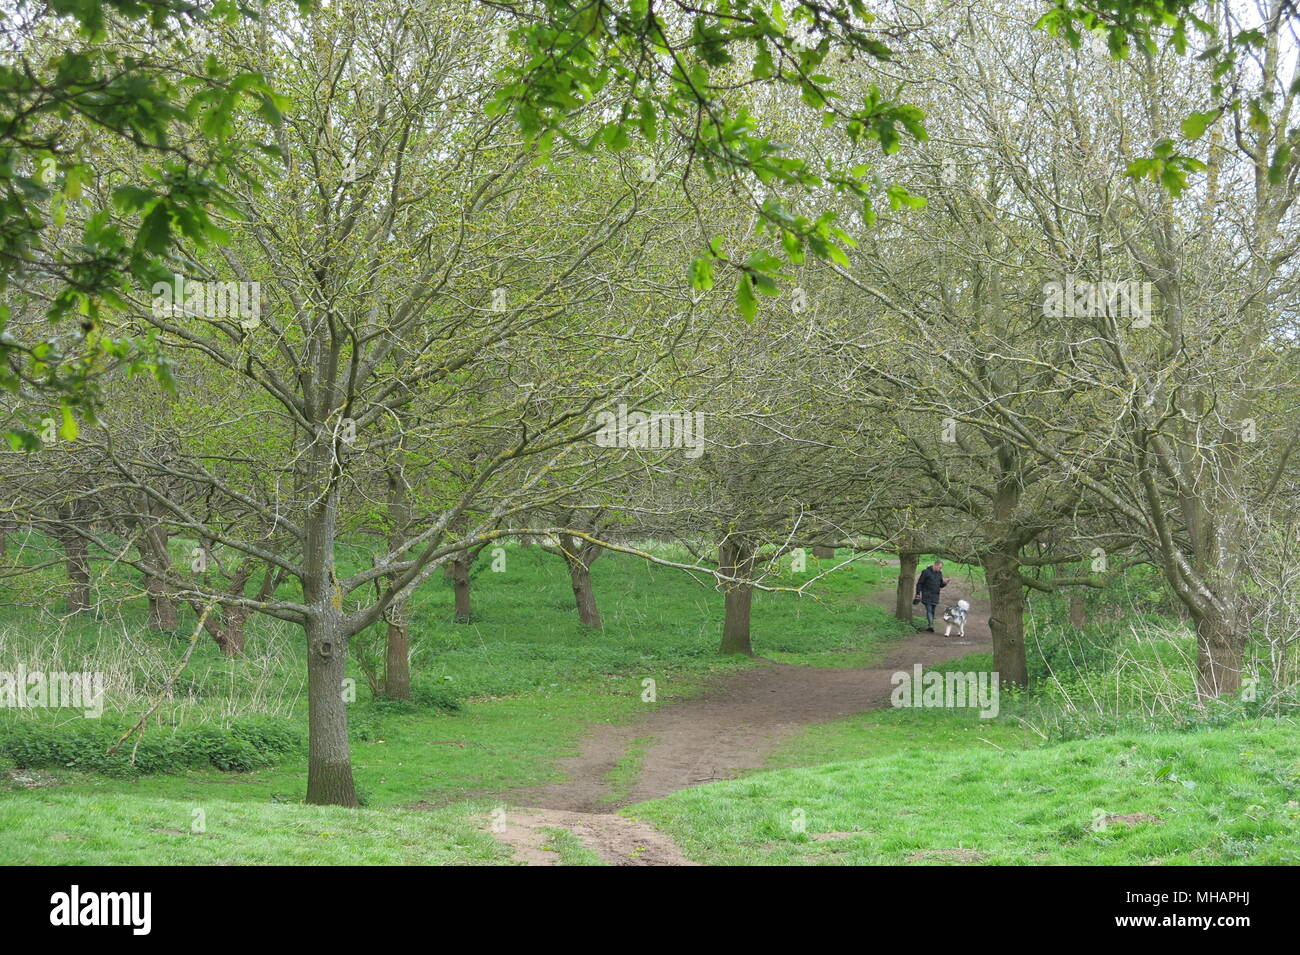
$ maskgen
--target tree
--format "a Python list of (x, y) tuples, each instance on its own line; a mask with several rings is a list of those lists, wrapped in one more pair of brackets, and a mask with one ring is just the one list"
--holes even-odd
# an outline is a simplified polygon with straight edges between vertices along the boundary
[[(0, 55), (0, 290), (48, 302), (41, 319), (23, 322), (11, 304), (0, 305), (0, 388), (43, 396), (63, 405), (65, 439), (74, 433), (73, 410), (93, 416), (101, 373), (120, 363), (168, 378), (167, 367), (149, 341), (118, 340), (103, 332), (102, 321), (136, 282), (147, 286), (169, 275), (165, 259), (184, 241), (197, 246), (222, 239), (213, 212), (230, 213), (233, 184), (253, 184), (271, 168), (255, 156), (273, 157), (276, 150), (262, 139), (238, 135), (237, 115), (247, 105), (274, 124), (284, 103), (258, 73), (231, 69), (202, 50), (213, 30), (255, 20), (255, 6), (239, 0), (202, 7), (186, 0), (87, 0), (49, 4), (19, 0), (3, 19), (6, 52)], [(87, 205), (87, 187), (103, 173), (102, 149), (141, 157), (136, 178), (119, 184), (81, 218), (79, 235), (64, 225), (70, 207)], [(6, 435), (14, 446), (37, 447), (37, 437), (24, 421)], [(199, 135), (177, 136), (177, 128), (194, 129)]]
[[(642, 358), (669, 353), (683, 320), (648, 326), (638, 318), (654, 307), (673, 315), (680, 287), (622, 288), (662, 229), (675, 223), (670, 199), (647, 201), (648, 188), (614, 158), (603, 167), (535, 166), (505, 123), (482, 116), (492, 87), (483, 20), (435, 7), (421, 11), (371, 4), (336, 4), (300, 27), (243, 38), (242, 53), (302, 104), (279, 131), (287, 173), (264, 189), (240, 194), (241, 221), (220, 253), (191, 257), (177, 297), (175, 281), (135, 304), (132, 330), (152, 329), (178, 355), (180, 398), (165, 410), (184, 439), (164, 457), (116, 441), (134, 415), (128, 401), (105, 409), (102, 426), (82, 434), (133, 501), (144, 495), (166, 511), (169, 530), (209, 548), (237, 578), (248, 560), (289, 584), (249, 595), (130, 556), (125, 562), (166, 579), (175, 596), (266, 614), (301, 626), (308, 647), (309, 761), (307, 800), (355, 805), (342, 689), (349, 643), (459, 554), (528, 529), (509, 523), (583, 489), (552, 486), (549, 476), (597, 452), (588, 423), (594, 409), (634, 399), (648, 368), (606, 378), (611, 355), (626, 349)], [(383, 501), (394, 470), (411, 475), (411, 521), (390, 521), (384, 546), (362, 567), (344, 567), (341, 543), (375, 525), (370, 501)], [(261, 283), (257, 309), (212, 312), (232, 273), (238, 283)], [(519, 378), (542, 361), (554, 371), (545, 379)]]

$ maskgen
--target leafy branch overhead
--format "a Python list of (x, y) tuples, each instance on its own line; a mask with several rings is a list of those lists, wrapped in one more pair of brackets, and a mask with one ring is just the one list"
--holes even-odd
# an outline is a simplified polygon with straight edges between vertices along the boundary
[[(1270, 3), (1263, 22), (1244, 26), (1230, 4), (1212, 8), (1195, 0), (1052, 0), (1051, 9), (1040, 18), (1037, 25), (1077, 49), (1088, 35), (1103, 38), (1110, 57), (1126, 60), (1136, 50), (1140, 56), (1155, 57), (1165, 44), (1181, 56), (1188, 54), (1190, 34), (1199, 33), (1206, 41), (1196, 58), (1206, 65), (1209, 102), (1207, 109), (1193, 111), (1183, 118), (1179, 131), (1188, 142), (1199, 140), (1221, 118), (1233, 123), (1235, 137), (1252, 136), (1255, 141), (1256, 161), (1274, 186), (1296, 171), (1296, 151), (1300, 144), (1300, 128), (1274, 127), (1273, 111), (1282, 106), (1284, 114), (1300, 90), (1300, 71), (1292, 70), (1290, 80), (1261, 87), (1242, 83), (1243, 73), (1283, 56), (1278, 36), (1300, 29), (1300, 10), (1291, 2)], [(1132, 177), (1154, 181), (1176, 196), (1185, 189), (1188, 175), (1205, 170), (1205, 162), (1179, 151), (1172, 138), (1156, 141), (1150, 156), (1132, 162), (1127, 173)], [(1218, 16), (1219, 24), (1204, 18)]]
[[(851, 147), (874, 142), (885, 153), (897, 152), (905, 137), (925, 140), (922, 109), (887, 98), (875, 84), (852, 102), (843, 92), (844, 81), (868, 63), (892, 60), (886, 33), (861, 0), (839, 3), (716, 0), (702, 4), (640, 0), (622, 3), (545, 0), (536, 3), (490, 4), (513, 18), (512, 38), (523, 50), (521, 62), (509, 71), (493, 105), (494, 114), (509, 115), (545, 155), (559, 142), (586, 152), (600, 148), (621, 152), (639, 141), (644, 151), (676, 145), (688, 156), (687, 179), (698, 166), (710, 181), (729, 180), (751, 191), (761, 230), (772, 237), (780, 255), (761, 250), (732, 259), (715, 240), (690, 266), (691, 282), (698, 290), (712, 287), (716, 264), (730, 265), (740, 273), (735, 301), (747, 319), (755, 315), (758, 295), (776, 295), (782, 264), (800, 264), (807, 253), (829, 261), (846, 261), (844, 249), (854, 244), (831, 209), (803, 216), (779, 192), (785, 186), (795, 198), (812, 194), (848, 195), (860, 203), (864, 223), (874, 222), (872, 168), (858, 160), (827, 157), (818, 162), (759, 120), (749, 102), (759, 88), (790, 90), (824, 128), (838, 127)], [(925, 201), (894, 185), (889, 192), (890, 203), (920, 206)]]
[[(10, 49), (0, 61), (0, 290), (43, 302), (49, 331), (36, 342), (18, 339), (8, 328), (16, 316), (8, 303), (0, 304), (0, 387), (12, 393), (26, 388), (93, 415), (99, 377), (106, 368), (123, 365), (131, 372), (147, 371), (168, 382), (165, 359), (148, 340), (113, 339), (103, 328), (106, 311), (122, 309), (128, 289), (171, 279), (173, 255), (184, 242), (193, 250), (226, 239), (214, 217), (235, 214), (230, 191), (237, 184), (253, 187), (271, 171), (280, 151), (244, 119), (251, 114), (265, 127), (277, 125), (287, 104), (258, 73), (237, 71), (208, 50), (215, 29), (258, 16), (254, 6), (232, 0), (203, 4), (175, 0), (144, 4), (128, 0), (57, 0), (49, 4), (20, 0), (3, 21)], [(148, 157), (135, 180), (113, 187), (110, 202), (96, 206), (89, 187), (112, 177), (119, 148)], [(21, 446), (31, 446), (36, 439), (20, 427), (10, 437)], [(73, 210), (80, 234), (64, 235)]]

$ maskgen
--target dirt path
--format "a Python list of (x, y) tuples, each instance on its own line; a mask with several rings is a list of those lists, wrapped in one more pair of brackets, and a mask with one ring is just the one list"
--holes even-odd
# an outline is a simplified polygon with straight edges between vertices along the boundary
[[(774, 747), (810, 725), (889, 705), (892, 675), (917, 663), (928, 665), (991, 649), (986, 603), (968, 596), (956, 580), (944, 591), (945, 604), (965, 596), (973, 602), (963, 639), (924, 632), (898, 643), (880, 665), (868, 668), (837, 669), (770, 663), (713, 680), (697, 697), (652, 710), (627, 726), (599, 726), (582, 741), (578, 755), (560, 761), (564, 782), (509, 794), (510, 803), (531, 808), (507, 813), (506, 833), (497, 833), (522, 860), (534, 864), (555, 864), (555, 853), (541, 850), (551, 828), (570, 828), (607, 862), (622, 865), (682, 864), (687, 862), (666, 838), (646, 826), (613, 814), (617, 809), (703, 783), (731, 778), (743, 771), (762, 767)], [(616, 792), (606, 777), (626, 756), (633, 761), (639, 754), (641, 763), (632, 783)], [(869, 596), (868, 600), (892, 608), (892, 592)]]
[(697, 865), (684, 856), (670, 839), (646, 823), (635, 821), (613, 813), (585, 813), (555, 809), (538, 808), (513, 810), (505, 813), (498, 830), (493, 834), (511, 849), (517, 859), (531, 866), (551, 866), (560, 864), (559, 853), (547, 847), (552, 830), (563, 829), (572, 833), (608, 864), (626, 866)]

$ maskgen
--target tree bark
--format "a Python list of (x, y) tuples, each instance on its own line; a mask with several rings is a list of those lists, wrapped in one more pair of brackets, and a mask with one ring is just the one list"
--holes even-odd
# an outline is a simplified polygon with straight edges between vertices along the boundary
[(896, 619), (909, 623), (913, 622), (913, 613), (912, 602), (915, 592), (915, 583), (919, 554), (912, 552), (899, 552), (899, 568), (894, 615)]
[(306, 803), (354, 807), (358, 805), (350, 760), (347, 712), (342, 690), (346, 671), (348, 633), (343, 611), (343, 594), (335, 575), (335, 544), (338, 530), (339, 488), (330, 478), (336, 450), (325, 441), (313, 440), (306, 458), (305, 489), (316, 495), (304, 518), (305, 536), (301, 573), (308, 657), (308, 695), (309, 755)]
[[(249, 607), (226, 605), (213, 608), (203, 619), (203, 628), (226, 657), (242, 656), (246, 646), (247, 622), (253, 612)], [(231, 596), (243, 597), (246, 583), (252, 575), (254, 565), (252, 560), (246, 560), (236, 570), (227, 591)], [(273, 567), (268, 566), (255, 600), (265, 601), (275, 589), (275, 573)], [(196, 614), (202, 614), (202, 601), (190, 598), (189, 603)]]
[(246, 629), (250, 611), (241, 607), (226, 607), (221, 616), (221, 624), (217, 639), (218, 644), (223, 654), (228, 657), (235, 657), (243, 654), (246, 644)]
[(1024, 640), (1024, 588), (1019, 575), (1019, 553), (1013, 545), (999, 543), (985, 554), (983, 561), (991, 604), (989, 623), (993, 644), (994, 666), (1001, 682), (1023, 687), (1029, 685)]
[(1215, 607), (1195, 615), (1197, 646), (1197, 692), (1200, 699), (1210, 699), (1240, 690), (1244, 655), (1244, 633), (1236, 614)]
[[(741, 653), (753, 657), (750, 628), (752, 599), (752, 586), (747, 582), (722, 581), (725, 597), (725, 614), (720, 653), (725, 654)], [(756, 552), (753, 543), (745, 539), (733, 536), (728, 538), (719, 546), (719, 571), (726, 576), (747, 578), (752, 571)]]
[[(148, 612), (147, 625), (151, 630), (174, 631), (178, 626), (178, 608), (175, 599), (167, 594), (165, 576), (158, 574), (146, 574), (145, 584), (148, 597)], [(156, 505), (146, 496), (143, 508), (147, 524), (144, 530), (144, 548), (153, 564), (165, 574), (170, 567), (169, 532), (156, 513)]]
[(469, 560), (467, 556), (463, 555), (448, 562), (445, 566), (445, 573), (452, 582), (454, 594), (454, 615), (456, 622), (465, 623), (470, 622), (472, 614), (471, 591), (471, 584), (469, 572)]
[(580, 561), (570, 563), (570, 577), (579, 619), (582, 625), (594, 629), (602, 629), (603, 625), (597, 605), (592, 584), (589, 568)]
[(390, 699), (411, 699), (409, 622), (406, 613), (405, 602), (399, 607), (391, 608), (387, 615), (387, 626), (383, 696)]
[(1083, 629), (1087, 623), (1087, 618), (1084, 599), (1082, 595), (1078, 594), (1074, 594), (1070, 596), (1069, 611), (1069, 619), (1072, 626), (1076, 629)]
[(350, 760), (346, 706), (342, 691), (346, 670), (346, 641), (342, 635), (341, 614), (330, 606), (326, 611), (315, 613), (307, 625), (308, 655), (309, 758), (306, 803), (354, 807), (358, 805)]
[(147, 625), (149, 629), (160, 631), (175, 631), (178, 626), (178, 613), (175, 601), (163, 592), (163, 580), (151, 575), (146, 582), (148, 592), (148, 614)]
[(579, 618), (581, 624), (592, 629), (602, 629), (603, 625), (593, 588), (590, 572), (590, 565), (603, 553), (603, 549), (598, 546), (564, 534), (560, 540), (560, 548), (569, 571), (571, 585)]
[(67, 572), (70, 588), (67, 600), (67, 610), (71, 613), (79, 613), (90, 609), (91, 599), (90, 573), (87, 543), (84, 537), (69, 529), (60, 535), (67, 562)]

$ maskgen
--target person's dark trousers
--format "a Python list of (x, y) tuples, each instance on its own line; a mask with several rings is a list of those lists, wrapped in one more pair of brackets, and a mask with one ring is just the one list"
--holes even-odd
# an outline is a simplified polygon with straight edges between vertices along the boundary
[(923, 606), (925, 610), (928, 628), (933, 628), (937, 605), (937, 603), (931, 603), (923, 601)]

